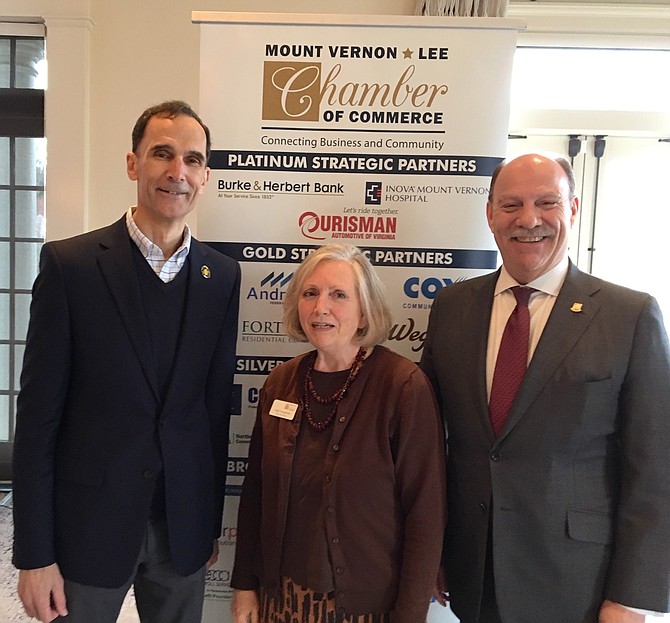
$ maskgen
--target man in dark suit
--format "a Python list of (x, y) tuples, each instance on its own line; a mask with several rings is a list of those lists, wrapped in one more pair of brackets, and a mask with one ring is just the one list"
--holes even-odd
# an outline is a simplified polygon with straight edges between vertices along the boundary
[(222, 515), (239, 300), (240, 272), (238, 263), (192, 238), (185, 221), (209, 179), (210, 131), (185, 102), (166, 102), (145, 111), (135, 125), (127, 161), (127, 176), (137, 183), (137, 203), (116, 224), (74, 238), (45, 244), (34, 289), (20, 390), (14, 451), (14, 563), (19, 569), (19, 594), (28, 615), (47, 622), (59, 617), (71, 623), (115, 622), (129, 586), (133, 585), (141, 621), (193, 623), (201, 619), (206, 564), (216, 558)]
[[(442, 289), (432, 307), (421, 365), (433, 383), (448, 430), (448, 520), (443, 559), (452, 610), (465, 623), (607, 623), (644, 621), (643, 611), (669, 611), (670, 575), (670, 350), (659, 307), (653, 297), (608, 283), (578, 270), (567, 258), (568, 234), (578, 212), (572, 169), (567, 161), (530, 153), (502, 165), (493, 176), (486, 215), (504, 263), (500, 271)], [(521, 367), (522, 380), (505, 418), (492, 425), (489, 410), (494, 410), (492, 390), (498, 376), (496, 363), (507, 321), (515, 307), (514, 285), (533, 288), (530, 294), (530, 332)], [(510, 389), (509, 375), (502, 389)]]

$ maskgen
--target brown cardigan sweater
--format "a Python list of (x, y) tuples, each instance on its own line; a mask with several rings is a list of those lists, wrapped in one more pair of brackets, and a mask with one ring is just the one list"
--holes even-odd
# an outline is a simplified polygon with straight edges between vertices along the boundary
[[(430, 385), (423, 372), (412, 362), (382, 346), (375, 347), (346, 396), (341, 402), (333, 428), (324, 432), (331, 435), (325, 462), (323, 493), (329, 554), (333, 569), (336, 605), (342, 613), (354, 614), (391, 612), (393, 623), (417, 623), (425, 619), (440, 560), (446, 516), (444, 433)], [(261, 585), (270, 592), (278, 587), (293, 457), (302, 415), (302, 387), (307, 364), (307, 355), (301, 355), (271, 371), (262, 390), (249, 452), (249, 462), (239, 507), (237, 548), (231, 586), (240, 589), (256, 589)], [(299, 405), (292, 421), (268, 414), (275, 399)]]

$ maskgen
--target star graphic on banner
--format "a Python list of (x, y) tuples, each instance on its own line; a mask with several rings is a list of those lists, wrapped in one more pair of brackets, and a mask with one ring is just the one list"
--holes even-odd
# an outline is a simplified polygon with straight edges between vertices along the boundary
[(407, 49), (403, 51), (403, 58), (408, 59), (406, 58), (410, 58), (411, 59), (414, 52), (411, 49), (407, 48)]

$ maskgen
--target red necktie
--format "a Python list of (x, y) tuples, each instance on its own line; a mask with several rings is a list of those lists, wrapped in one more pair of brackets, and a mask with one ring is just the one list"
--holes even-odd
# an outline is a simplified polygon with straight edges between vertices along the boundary
[(498, 436), (514, 400), (527, 368), (529, 347), (530, 317), (528, 306), (529, 298), (534, 289), (518, 286), (511, 288), (517, 303), (505, 326), (495, 366), (489, 403), (489, 408), (491, 421), (495, 435)]

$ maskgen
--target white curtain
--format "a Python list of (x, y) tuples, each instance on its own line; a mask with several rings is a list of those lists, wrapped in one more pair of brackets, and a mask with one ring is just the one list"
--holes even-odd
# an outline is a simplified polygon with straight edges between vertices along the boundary
[(508, 0), (418, 0), (415, 13), (417, 15), (442, 16), (468, 16), (491, 17), (504, 17), (508, 6)]

